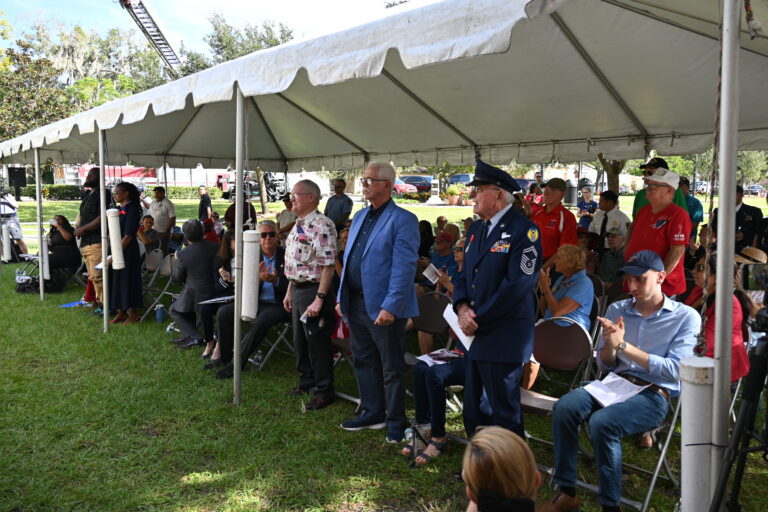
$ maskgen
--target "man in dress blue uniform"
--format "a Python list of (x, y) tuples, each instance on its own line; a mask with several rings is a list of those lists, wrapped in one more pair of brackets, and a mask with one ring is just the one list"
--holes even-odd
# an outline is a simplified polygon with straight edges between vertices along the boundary
[[(469, 350), (465, 388), (464, 421), (468, 436), (473, 435), (478, 425), (497, 425), (513, 431), (522, 437), (524, 433), (520, 402), (519, 386), (523, 363), (528, 361), (532, 353), (535, 318), (533, 295), (542, 261), (542, 250), (538, 227), (513, 207), (514, 193), (521, 190), (516, 181), (506, 172), (478, 160), (473, 181), (474, 211), (481, 219), (472, 224), (467, 234), (463, 274), (459, 276), (454, 288), (454, 306), (458, 314), (460, 327), (465, 334), (475, 336)], [(480, 411), (480, 400), (484, 390), (492, 412), (490, 416)]]

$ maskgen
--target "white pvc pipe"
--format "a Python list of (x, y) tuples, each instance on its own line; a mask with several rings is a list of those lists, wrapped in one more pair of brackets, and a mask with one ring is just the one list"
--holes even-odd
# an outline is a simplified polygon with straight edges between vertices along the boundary
[[(42, 188), (40, 172), (40, 166), (39, 149), (35, 147), (34, 154), (35, 176), (36, 198), (36, 209), (38, 228), (39, 254), (41, 258), (39, 262), (40, 266), (40, 274), (44, 278), (39, 280), (39, 291), (40, 299), (44, 301), (45, 293), (45, 284), (44, 280), (50, 279), (50, 273), (48, 261), (48, 251), (47, 240), (42, 227)], [(45, 255), (44, 259), (41, 257)]]
[(6, 224), (2, 224), (2, 257), (3, 261), (7, 262), (12, 260), (12, 243), (10, 233), (10, 226)]
[(712, 402), (714, 375), (714, 360), (710, 358), (696, 357), (687, 357), (680, 362), (680, 371), (682, 383), (681, 410), (681, 512), (697, 512), (708, 510), (713, 486), (710, 479), (711, 473), (712, 445), (712, 410), (710, 406)]
[[(718, 245), (729, 249), (718, 252), (716, 281), (717, 299), (715, 303), (715, 346), (714, 391), (712, 403), (712, 439), (714, 446), (712, 452), (711, 481), (716, 482), (720, 472), (724, 450), (728, 442), (730, 390), (732, 315), (733, 274), (735, 233), (735, 215), (738, 113), (739, 103), (738, 86), (740, 19), (743, 0), (724, 0), (723, 5), (722, 48), (722, 61), (719, 126), (718, 165), (720, 176), (718, 223)], [(714, 486), (711, 487), (710, 498), (714, 492)]]
[(111, 265), (114, 270), (120, 270), (125, 268), (125, 262), (122, 247), (122, 240), (119, 221), (119, 210), (113, 208), (106, 211), (108, 225), (111, 254)]
[(101, 242), (103, 269), (102, 267), (103, 311), (103, 332), (107, 333), (109, 329), (109, 284), (107, 262), (108, 237), (106, 212), (108, 200), (106, 196), (106, 192), (105, 175), (106, 171), (105, 166), (106, 160), (105, 155), (106, 147), (106, 132), (99, 128), (98, 133), (99, 166), (100, 170), (99, 181)]
[(235, 280), (234, 323), (234, 333), (233, 382), (234, 392), (233, 403), (237, 405), (241, 404), (240, 397), (241, 353), (240, 355), (242, 330), (241, 321), (242, 312), (243, 272), (243, 227), (242, 223), (244, 203), (244, 182), (243, 178), (245, 166), (246, 134), (245, 100), (241, 89), (237, 85), (236, 90), (236, 116), (235, 167), (236, 171), (235, 236), (236, 247), (235, 254), (235, 272), (237, 276)]
[(259, 232), (254, 230), (243, 232), (243, 267), (242, 278), (243, 286), (242, 293), (243, 297), (242, 302), (242, 310), (241, 317), (243, 321), (249, 322), (255, 319), (258, 313), (259, 282), (260, 236)]

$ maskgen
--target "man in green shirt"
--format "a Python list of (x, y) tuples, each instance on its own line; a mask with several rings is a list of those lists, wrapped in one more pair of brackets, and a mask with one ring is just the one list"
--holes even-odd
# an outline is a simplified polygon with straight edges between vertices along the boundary
[[(664, 159), (657, 157), (652, 158), (646, 163), (639, 166), (643, 171), (643, 176), (647, 178), (655, 173), (660, 168), (668, 170), (670, 169), (667, 163)], [(633, 207), (633, 220), (636, 216), (640, 208), (650, 203), (649, 202), (646, 197), (646, 191), (643, 187), (635, 196)], [(678, 188), (675, 192), (673, 202), (688, 212), (687, 202), (682, 191)]]

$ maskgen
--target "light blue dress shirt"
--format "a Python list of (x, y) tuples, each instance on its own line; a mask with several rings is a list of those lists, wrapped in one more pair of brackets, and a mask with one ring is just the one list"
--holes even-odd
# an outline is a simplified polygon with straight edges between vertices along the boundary
[(644, 369), (640, 364), (618, 358), (616, 367), (606, 367), (599, 353), (606, 344), (602, 334), (598, 341), (598, 352), (597, 359), (598, 367), (602, 370), (629, 374), (659, 386), (669, 391), (671, 396), (676, 396), (680, 390), (680, 360), (693, 354), (693, 349), (696, 343), (696, 335), (700, 332), (701, 319), (698, 313), (689, 306), (671, 300), (665, 296), (663, 305), (660, 309), (645, 319), (634, 307), (635, 299), (628, 299), (614, 303), (608, 309), (604, 317), (614, 322), (620, 317), (624, 318), (625, 332), (624, 340), (649, 354), (649, 370)]

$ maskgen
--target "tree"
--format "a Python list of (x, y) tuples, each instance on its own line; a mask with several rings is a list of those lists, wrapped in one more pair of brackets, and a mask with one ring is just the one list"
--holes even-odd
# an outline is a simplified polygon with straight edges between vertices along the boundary
[[(0, 40), (6, 40), (10, 39), (12, 32), (12, 28), (9, 22), (5, 19), (5, 15), (4, 11), (0, 10)], [(0, 72), (7, 70), (10, 66), (10, 59), (6, 56), (0, 56)]]
[(0, 141), (12, 138), (44, 125), (60, 120), (74, 113), (73, 105), (69, 100), (59, 80), (59, 73), (48, 59), (34, 57), (33, 49), (29, 43), (20, 40), (16, 42), (18, 49), (9, 48), (5, 50), (5, 55), (10, 63), (9, 68), (0, 72), (0, 103), (3, 107), (0, 111)]
[(738, 154), (738, 167), (739, 181), (743, 184), (749, 184), (754, 183), (765, 177), (767, 173), (765, 168), (768, 168), (768, 159), (765, 151), (740, 151)]

